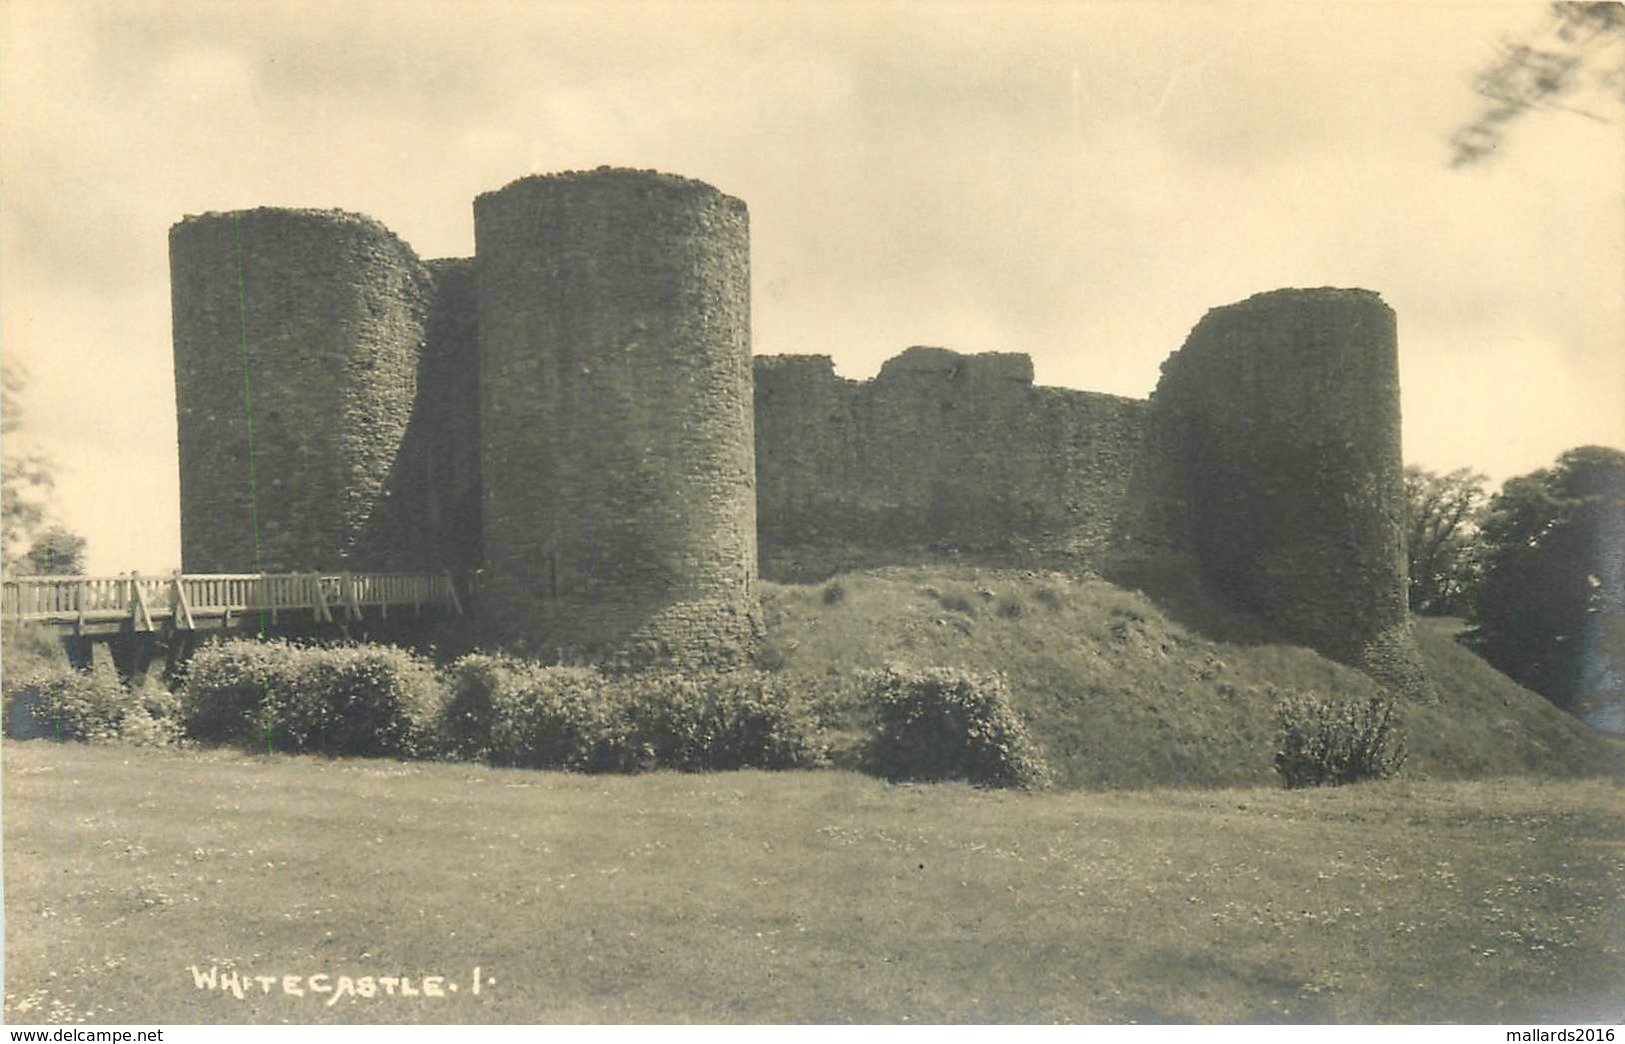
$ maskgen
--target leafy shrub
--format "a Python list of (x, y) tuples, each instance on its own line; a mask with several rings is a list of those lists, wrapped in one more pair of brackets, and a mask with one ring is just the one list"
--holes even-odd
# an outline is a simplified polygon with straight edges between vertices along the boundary
[(888, 778), (926, 780), (964, 779), (985, 786), (1039, 787), (1048, 782), (1049, 771), (1009, 698), (1007, 684), (1001, 675), (979, 675), (952, 669), (906, 670), (892, 667), (866, 675), (867, 697), (875, 712), (875, 730), (868, 757), (871, 769)]
[(180, 720), (188, 736), (207, 742), (234, 744), (251, 748), (266, 746), (283, 751), (370, 756), (413, 756), (433, 752), (435, 729), (444, 695), (431, 664), (404, 650), (387, 646), (303, 647), (282, 642), (236, 640), (205, 647), (190, 662), (180, 697)]
[(1024, 604), (1017, 596), (1007, 595), (1000, 598), (996, 607), (997, 615), (1003, 618), (1010, 619), (1020, 618), (1024, 610)]
[(22, 671), (7, 671), (4, 680), (4, 734), (17, 739), (46, 738), (92, 742), (106, 742), (120, 739), (126, 718), (143, 714), (139, 703), (110, 671), (99, 670), (86, 672), (67, 667), (36, 666)]
[(610, 679), (589, 668), (544, 666), (510, 657), (474, 654), (460, 660), (447, 672), (451, 693), (441, 725), (449, 749), (457, 754), (501, 765), (591, 772), (628, 771), (659, 767), (691, 771), (748, 767), (785, 768), (816, 764), (819, 754), (812, 714), (795, 699), (786, 680), (761, 672), (747, 671), (724, 674), (634, 673)]
[(658, 765), (688, 771), (726, 770), (748, 767), (779, 769), (811, 766), (821, 760), (811, 709), (797, 699), (785, 678), (759, 672), (745, 671), (710, 675), (676, 674), (640, 674), (618, 679), (613, 688), (628, 725), (633, 748)]
[(590, 771), (626, 770), (634, 766), (636, 754), (608, 690), (608, 681), (594, 669), (579, 667), (551, 667), (511, 657), (475, 653), (461, 658), (448, 670), (450, 697), (442, 713), (442, 731), (449, 749), (457, 755), (505, 766)]
[(311, 662), (307, 670), (313, 684), (299, 690), (302, 699), (295, 705), (304, 712), (304, 743), (300, 749), (325, 753), (370, 756), (410, 756), (434, 753), (435, 726), (445, 697), (432, 664), (401, 648), (379, 645), (299, 650)]
[(1312, 693), (1287, 699), (1278, 705), (1278, 746), (1273, 762), (1286, 788), (1343, 784), (1385, 778), (1395, 773), (1405, 761), (1406, 751), (1399, 724), (1395, 717), (1395, 699), (1390, 695), (1380, 695), (1361, 700), (1330, 700)]
[(468, 759), (483, 759), (490, 756), (500, 690), (504, 685), (510, 664), (520, 662), (508, 657), (473, 652), (460, 658), (443, 674), (449, 697), (442, 708), (439, 726), (442, 750), (453, 756)]
[(267, 706), (272, 704), (271, 687), (286, 685), (290, 675), (289, 662), (293, 648), (285, 643), (236, 640), (206, 645), (189, 659), (180, 691), (179, 721), (184, 734), (203, 743), (257, 747), (267, 745)]
[(120, 737), (124, 742), (145, 746), (169, 745), (178, 742), (181, 737), (178, 696), (150, 673), (141, 683), (130, 690), (131, 707), (120, 723)]
[(822, 601), (825, 606), (832, 606), (840, 604), (846, 599), (846, 589), (840, 580), (833, 580), (822, 589)]

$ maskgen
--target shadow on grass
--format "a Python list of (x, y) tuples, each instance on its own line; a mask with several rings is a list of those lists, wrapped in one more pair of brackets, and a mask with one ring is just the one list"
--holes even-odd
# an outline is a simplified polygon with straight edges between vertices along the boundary
[(1175, 947), (1157, 949), (1133, 965), (1128, 981), (1158, 984), (1158, 994), (1129, 1001), (1120, 1013), (1120, 1020), (1145, 1025), (1328, 1023), (1338, 1021), (1335, 1011), (1318, 994), (1305, 995), (1302, 978), (1272, 963), (1223, 958)]
[(1111, 561), (1102, 566), (1101, 576), (1114, 585), (1143, 593), (1173, 622), (1212, 641), (1241, 646), (1279, 644), (1281, 640), (1278, 630), (1259, 617), (1230, 607), (1216, 594), (1203, 585), (1192, 561), (1136, 558)]

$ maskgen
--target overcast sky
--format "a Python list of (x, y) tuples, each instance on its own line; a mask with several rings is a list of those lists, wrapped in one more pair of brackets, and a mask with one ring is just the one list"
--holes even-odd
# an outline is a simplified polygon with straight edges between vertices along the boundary
[(1470, 465), (1500, 480), (1550, 463), (1562, 449), (1593, 442), (1625, 448), (1625, 127), (1553, 111), (1522, 121), (1490, 164), (1451, 170), (1447, 137), (1476, 112), (1470, 74), (1495, 58), (1499, 44), (1544, 25), (1541, 4), (760, 3), (716, 5), (389, 2), (160, 3), (0, 0), (0, 346), (33, 377), (24, 397), (26, 430), (57, 462), (56, 517), (89, 538), (91, 572), (162, 571), (179, 565), (178, 491), (166, 231), (184, 214), (267, 205), (336, 207), (376, 216), (428, 258), (472, 253), (472, 197), (524, 174), (625, 164), (695, 176), (747, 201), (751, 215), (755, 352), (831, 354), (841, 374), (863, 378), (909, 344), (1031, 353), (1039, 382), (1143, 397), (1204, 310), (1279, 286), (1360, 286), (1379, 291), (1399, 315), (1406, 460), (1440, 470)]

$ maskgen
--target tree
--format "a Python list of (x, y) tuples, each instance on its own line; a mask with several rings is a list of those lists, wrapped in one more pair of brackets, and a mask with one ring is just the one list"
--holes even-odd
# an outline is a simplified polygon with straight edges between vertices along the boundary
[(1554, 467), (1509, 480), (1491, 503), (1482, 527), (1483, 571), (1477, 594), (1480, 650), (1505, 673), (1564, 708), (1577, 711), (1590, 695), (1587, 679), (1599, 676), (1600, 641), (1606, 625), (1625, 617), (1625, 451), (1591, 445), (1564, 452)]
[(1594, 110), (1599, 103), (1611, 109), (1625, 106), (1625, 4), (1616, 2), (1558, 2), (1551, 5), (1548, 23), (1532, 42), (1505, 43), (1500, 60), (1478, 74), (1473, 87), (1485, 102), (1478, 116), (1452, 135), (1452, 166), (1464, 166), (1487, 160), (1501, 143), (1508, 125), (1534, 109), (1557, 110), (1606, 123), (1613, 119)]
[(1487, 477), (1464, 468), (1442, 475), (1409, 465), (1403, 474), (1407, 509), (1406, 525), (1410, 607), (1415, 612), (1432, 615), (1467, 615), (1478, 572), (1477, 531), (1485, 498)]
[(17, 560), (16, 556), (27, 545), (32, 534), (45, 519), (44, 499), (52, 489), (52, 481), (49, 463), (41, 455), (17, 449), (17, 436), (22, 420), (19, 397), (26, 384), (26, 377), (21, 370), (9, 363), (0, 363), (0, 436), (4, 439), (0, 454), (3, 459), (3, 472), (0, 477), (0, 540), (3, 544), (4, 560), (9, 572)]
[(29, 575), (73, 576), (83, 574), (86, 539), (61, 525), (53, 525), (36, 537), (23, 559), (23, 566)]
[(51, 463), (44, 455), (21, 447), (18, 437), (23, 419), (19, 398), (28, 381), (24, 372), (10, 362), (0, 362), (0, 465), (0, 561), (7, 573), (36, 571), (31, 559), (40, 542), (52, 533), (57, 534), (46, 547), (73, 551), (74, 572), (81, 572), (85, 541), (59, 525), (40, 535), (40, 527), (46, 523), (49, 498), (54, 486)]

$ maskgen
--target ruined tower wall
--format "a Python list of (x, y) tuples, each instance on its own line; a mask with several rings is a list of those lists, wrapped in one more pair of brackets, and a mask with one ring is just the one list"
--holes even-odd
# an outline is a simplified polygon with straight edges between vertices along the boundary
[(475, 200), (485, 558), (489, 573), (481, 596), (495, 626), (523, 620), (540, 653), (590, 656), (623, 650), (688, 655), (747, 636), (755, 627), (756, 514), (749, 315), (748, 220), (744, 204), (696, 181), (648, 172), (606, 170), (522, 179)]
[(430, 281), (409, 247), (372, 219), (341, 211), (262, 209), (188, 217), (170, 229), (173, 325), (180, 461), (183, 568), (190, 573), (414, 568), (414, 554), (389, 503), (391, 477), (413, 408)]
[(1223, 596), (1271, 621), (1284, 635), (1406, 688), (1415, 688), (1418, 673), (1409, 630), (1403, 523), (1402, 463), (1395, 317), (1375, 293), (1362, 290), (1278, 290), (1210, 311), (1193, 330), (1184, 347), (1167, 360), (1153, 403), (1155, 441), (1176, 448), (1169, 462), (1190, 523), (1188, 532), (1205, 580)]
[(871, 382), (838, 379), (827, 356), (762, 357), (756, 360), (758, 496), (763, 575), (780, 580), (812, 580), (842, 569), (912, 560), (951, 551), (987, 561), (1030, 562), (1053, 558), (1090, 561), (1105, 553), (1145, 436), (1145, 402), (1086, 392), (1034, 387), (1031, 360), (1023, 354), (964, 355), (939, 348), (914, 347), (887, 362)]
[(417, 377), (417, 394), (390, 487), (394, 520), (409, 543), (415, 570), (467, 577), (480, 564), (480, 472), (478, 430), (479, 406), (477, 320), (473, 258), (432, 260), (426, 263), (432, 289)]

